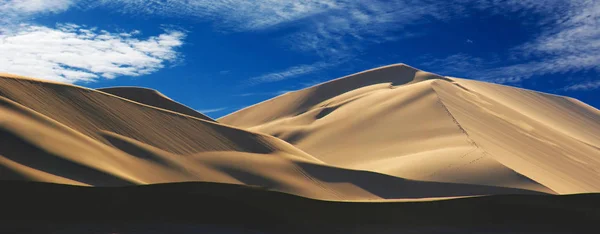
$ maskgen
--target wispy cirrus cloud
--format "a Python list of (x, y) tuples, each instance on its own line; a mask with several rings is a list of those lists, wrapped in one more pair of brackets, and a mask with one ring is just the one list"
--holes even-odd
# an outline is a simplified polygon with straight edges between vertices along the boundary
[[(600, 72), (600, 2), (596, 1), (591, 1), (582, 0), (578, 1), (571, 1), (567, 3), (553, 3), (557, 8), (547, 16), (553, 19), (558, 21), (547, 24), (541, 34), (532, 41), (515, 48), (520, 55), (532, 61), (504, 67), (496, 69), (498, 74), (496, 80), (502, 82), (508, 79), (508, 81), (518, 81), (540, 75), (595, 69)], [(564, 9), (565, 5), (569, 8)]]
[[(336, 1), (327, 9), (326, 14), (312, 14), (310, 18), (292, 19), (303, 23), (299, 30), (282, 39), (297, 50), (315, 54), (327, 60), (331, 59), (352, 58), (370, 44), (396, 40), (421, 34), (425, 32), (402, 30), (407, 26), (423, 24), (433, 21), (444, 21), (468, 16), (469, 9), (478, 9), (495, 14), (525, 16), (535, 15), (534, 20), (523, 17), (524, 24), (534, 24), (542, 30), (533, 41), (515, 47), (503, 58), (480, 58), (462, 53), (436, 61), (455, 74), (462, 74), (478, 79), (502, 83), (518, 82), (535, 76), (590, 69), (598, 69), (600, 58), (600, 50), (599, 1), (576, 0), (567, 2), (530, 0), (484, 1), (460, 0), (452, 4), (440, 1), (422, 1), (400, 0), (384, 1), (372, 0), (370, 1)], [(313, 73), (322, 67), (306, 64), (293, 66), (283, 70), (252, 78), (255, 83), (271, 82)], [(515, 56), (519, 59), (508, 59)]]
[(335, 66), (343, 61), (335, 61), (333, 62), (319, 62), (311, 64), (304, 64), (291, 67), (278, 71), (273, 72), (250, 78), (247, 83), (249, 85), (254, 85), (262, 83), (266, 83), (275, 82), (283, 80), (301, 76), (313, 73), (330, 67)]
[(151, 73), (163, 67), (166, 62), (173, 61), (179, 56), (175, 49), (182, 45), (185, 34), (178, 31), (168, 31), (162, 34), (141, 39), (137, 30), (130, 33), (112, 33), (107, 31), (70, 24), (61, 24), (54, 28), (23, 24), (17, 30), (0, 35), (0, 71), (45, 79), (72, 83), (82, 81), (91, 81), (101, 78), (111, 79), (120, 76), (137, 76)]
[[(328, 61), (343, 59), (354, 56), (366, 46), (370, 44), (399, 39), (417, 35), (421, 32), (412, 32), (402, 31), (403, 27), (412, 24), (421, 22), (427, 17), (431, 18), (442, 19), (454, 11), (446, 9), (453, 4), (443, 4), (438, 1), (426, 0), (422, 1), (406, 0), (259, 0), (252, 1), (237, 0), (171, 0), (167, 1), (157, 0), (95, 0), (93, 1), (84, 1), (87, 8), (104, 7), (113, 8), (127, 14), (158, 15), (165, 17), (190, 17), (206, 21), (214, 22), (215, 27), (223, 31), (247, 31), (268, 30), (279, 27), (289, 26), (294, 28), (293, 32), (280, 38), (281, 42), (292, 49), (317, 55)], [(307, 64), (290, 67), (286, 70), (253, 78), (254, 81), (274, 81), (286, 77), (293, 77), (303, 74), (308, 74), (314, 65)]]
[(600, 80), (596, 80), (592, 81), (587, 81), (575, 84), (569, 85), (564, 87), (563, 90), (568, 91), (584, 91), (600, 89)]
[[(50, 1), (38, 0), (0, 0), (0, 13), (3, 17), (0, 17), (0, 26), (4, 26), (13, 24), (20, 21), (29, 19), (38, 15), (41, 14), (57, 13), (62, 12), (66, 10), (70, 7), (74, 5), (74, 0), (54, 0)], [(0, 27), (0, 33), (2, 30)]]
[(444, 68), (443, 70), (452, 74), (460, 74), (474, 78), (500, 83), (512, 83), (538, 76), (594, 69), (600, 71), (600, 6), (600, 2), (587, 0), (561, 1), (548, 1), (532, 0), (484, 1), (460, 0), (451, 4), (439, 1), (421, 1), (417, 4), (413, 1), (369, 1), (369, 5), (363, 5), (361, 1), (345, 6), (341, 14), (336, 14), (337, 9), (332, 9), (327, 16), (316, 18), (311, 30), (304, 31), (293, 34), (288, 39), (294, 43), (298, 49), (305, 51), (313, 51), (323, 57), (334, 56), (351, 56), (361, 51), (362, 47), (371, 43), (396, 40), (420, 33), (398, 31), (407, 26), (425, 23), (429, 20), (447, 20), (468, 16), (467, 7), (509, 16), (534, 16), (535, 20), (523, 18), (524, 24), (536, 25), (542, 31), (531, 41), (517, 46), (503, 57), (481, 58), (463, 53), (452, 55), (445, 58), (437, 59), (429, 64)]
[[(429, 0), (418, 1), (410, 0), (300, 0), (292, 1), (270, 0), (243, 1), (227, 0), (105, 0), (72, 0), (81, 8), (109, 7), (126, 14), (159, 15), (165, 17), (190, 17), (213, 22), (216, 27), (224, 31), (252, 31), (269, 29), (289, 25), (295, 28), (294, 32), (280, 39), (294, 50), (311, 53), (319, 56), (326, 61), (312, 64), (296, 65), (286, 69), (251, 78), (250, 83), (272, 82), (313, 73), (319, 69), (330, 67), (322, 64), (340, 64), (332, 61), (351, 58), (371, 44), (395, 40), (422, 34), (419, 32), (403, 30), (404, 27), (433, 20), (442, 20), (462, 15), (462, 5)], [(463, 0), (463, 5), (472, 3), (472, 1)]]
[[(373, 44), (426, 34), (426, 27), (409, 27), (434, 21), (443, 22), (458, 18), (468, 17), (471, 8), (493, 13), (521, 18), (525, 23), (535, 25), (541, 30), (533, 40), (515, 47), (503, 58), (491, 61), (487, 58), (479, 58), (466, 54), (454, 55), (438, 62), (452, 68), (455, 72), (474, 78), (503, 83), (517, 82), (536, 76), (563, 72), (598, 69), (600, 49), (600, 2), (589, 0), (557, 1), (549, 0), (509, 0), (505, 1), (489, 0), (459, 0), (451, 2), (428, 0), (305, 0), (288, 1), (282, 0), (257, 0), (253, 1), (235, 0), (63, 0), (50, 1), (29, 0), (0, 0), (0, 13), (21, 19), (32, 18), (39, 14), (61, 12), (73, 7), (88, 9), (100, 7), (114, 9), (125, 14), (158, 15), (164, 17), (186, 17), (211, 22), (221, 31), (230, 32), (267, 30), (288, 26), (292, 28), (291, 32), (280, 39), (293, 49), (318, 56), (322, 61), (311, 64), (297, 65), (288, 68), (251, 78), (250, 83), (273, 82), (309, 74), (340, 64), (332, 61), (351, 58)], [(470, 68), (474, 66), (463, 63), (458, 65), (461, 56), (477, 63), (477, 69), (461, 71), (461, 67)]]
[(83, 0), (85, 7), (111, 7), (127, 14), (139, 14), (158, 15), (170, 17), (191, 17), (203, 20), (218, 22), (217, 27), (225, 30), (238, 31), (259, 30), (277, 26), (321, 13), (333, 8), (337, 8), (342, 1), (330, 0), (258, 0), (249, 1), (241, 0), (170, 0), (166, 1), (160, 0)]
[(438, 1), (391, 0), (387, 1), (373, 0), (359, 0), (357, 1), (335, 1), (325, 14), (314, 14), (309, 18), (300, 19), (302, 25), (298, 26), (299, 30), (286, 36), (282, 40), (296, 50), (318, 55), (323, 61), (312, 64), (297, 65), (278, 71), (251, 78), (250, 84), (273, 82), (310, 74), (320, 70), (341, 64), (341, 62), (326, 62), (330, 61), (346, 61), (357, 55), (368, 45), (397, 40), (420, 35), (422, 32), (402, 30), (407, 26), (428, 22), (428, 20), (442, 20), (462, 15), (463, 9), (459, 6)]
[(234, 96), (240, 97), (259, 96), (276, 96), (281, 95), (286, 93), (296, 91), (294, 90), (290, 90), (284, 89), (286, 90), (281, 90), (270, 92), (257, 92), (243, 93), (235, 95)]
[(322, 57), (345, 57), (352, 56), (362, 50), (369, 45), (421, 35), (422, 31), (408, 31), (403, 29), (408, 26), (426, 22), (431, 19), (443, 19), (450, 17), (448, 12), (444, 7), (445, 3), (438, 1), (426, 1), (392, 0), (387, 1), (371, 0), (350, 1), (337, 4), (338, 8), (332, 8), (325, 14), (316, 16), (309, 20), (303, 30), (292, 34), (285, 38), (295, 49), (315, 53)]
[(434, 59), (423, 64), (427, 66), (436, 67), (445, 72), (462, 74), (471, 78), (501, 83), (516, 83), (529, 78), (551, 74), (591, 70), (600, 70), (600, 1), (575, 0), (566, 2), (560, 1), (523, 1), (489, 2), (477, 6), (492, 8), (499, 14), (505, 14), (529, 10), (538, 14), (540, 18), (534, 23), (542, 30), (533, 40), (517, 46), (512, 49), (505, 59), (485, 59), (461, 53), (439, 59)]
[(73, 4), (73, 0), (55, 0), (51, 1), (35, 0), (2, 0), (0, 3), (0, 10), (4, 12), (4, 13), (8, 13), (9, 11), (22, 13), (29, 13), (52, 12), (56, 12), (63, 11), (69, 8)]
[(213, 113), (223, 111), (229, 109), (228, 107), (222, 107), (218, 108), (203, 109), (195, 110), (197, 111), (204, 114)]
[(292, 26), (296, 28), (296, 32), (282, 38), (288, 45), (300, 51), (307, 51), (323, 56), (332, 56), (341, 57), (360, 50), (363, 46), (358, 43), (375, 43), (413, 36), (419, 33), (400, 31), (404, 26), (423, 21), (426, 17), (441, 19), (457, 12), (447, 8), (454, 5), (432, 0), (270, 0), (167, 0), (80, 0), (78, 6), (86, 8), (108, 7), (126, 14), (149, 15), (157, 15), (165, 17), (178, 17), (195, 18), (199, 20), (213, 22), (215, 27), (223, 31), (253, 31), (269, 29), (285, 26)]

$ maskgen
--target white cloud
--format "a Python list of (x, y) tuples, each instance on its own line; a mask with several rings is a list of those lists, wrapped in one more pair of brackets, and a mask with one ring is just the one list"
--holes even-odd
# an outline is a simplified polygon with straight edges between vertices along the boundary
[(66, 82), (91, 81), (100, 77), (109, 79), (124, 75), (131, 76), (137, 76), (151, 73), (163, 67), (165, 62), (174, 60), (179, 56), (175, 49), (182, 45), (185, 34), (177, 31), (168, 31), (162, 34), (144, 39), (133, 37), (140, 32), (122, 33), (112, 33), (91, 28), (87, 28), (72, 24), (65, 24), (59, 25), (55, 28), (23, 24), (18, 27), (18, 31), (11, 31), (6, 34), (0, 34), (0, 71), (51, 80)]
[(74, 1), (72, 0), (0, 0), (0, 15), (2, 15), (0, 18), (0, 26), (5, 25), (10, 25), (20, 21), (28, 19), (40, 14), (53, 13), (63, 12), (73, 5)]
[(54, 0), (50, 1), (46, 0), (2, 0), (0, 3), (0, 10), (4, 12), (9, 12), (9, 11), (25, 13), (55, 12), (65, 11), (73, 2), (72, 0)]
[(563, 90), (568, 91), (584, 91), (591, 90), (600, 89), (600, 80), (597, 80), (593, 81), (589, 81), (571, 85), (564, 87)]
[(228, 109), (228, 107), (223, 107), (219, 108), (207, 109), (203, 109), (197, 110), (197, 111), (204, 114), (217, 112), (222, 111)]
[[(588, 0), (557, 1), (553, 0), (457, 0), (452, 2), (432, 0), (230, 0), (18, 0), (0, 0), (0, 14), (4, 15), (0, 22), (15, 22), (29, 19), (41, 14), (62, 12), (71, 7), (85, 8), (107, 7), (128, 14), (158, 15), (166, 17), (190, 17), (213, 23), (217, 29), (225, 31), (256, 31), (292, 25), (294, 32), (281, 39), (294, 49), (315, 54), (330, 61), (350, 58), (361, 52), (367, 45), (419, 35), (424, 32), (406, 30), (407, 26), (434, 21), (441, 21), (464, 17), (470, 14), (469, 8), (474, 8), (519, 19), (535, 25), (541, 30), (535, 39), (511, 50), (517, 60), (504, 59), (502, 64), (471, 57), (477, 63), (476, 70), (463, 72), (470, 77), (498, 82), (515, 82), (539, 75), (593, 69), (599, 69), (600, 53), (600, 1)], [(72, 67), (68, 64), (55, 63), (51, 67), (59, 66), (64, 72), (52, 73), (54, 78), (69, 79), (88, 79), (100, 76), (109, 78), (118, 75), (145, 74), (159, 68), (169, 56), (178, 45), (157, 44), (152, 41), (161, 41), (160, 36), (148, 39), (149, 43), (142, 43), (131, 48), (148, 56), (139, 56), (141, 63), (156, 65), (140, 66), (133, 62), (117, 66), (104, 62), (93, 71), (90, 67), (77, 63)], [(327, 62), (319, 62), (314, 64), (298, 65), (279, 71), (252, 78), (251, 83), (271, 82), (312, 73), (329, 66)], [(117, 40), (127, 44), (135, 34), (108, 34)], [(454, 66), (454, 71), (460, 72), (460, 66), (470, 68), (475, 66), (463, 63)], [(163, 37), (179, 37), (170, 32)], [(79, 31), (74, 33), (79, 37), (87, 32)], [(458, 55), (447, 59), (459, 60)], [(62, 29), (51, 29), (57, 33)], [(21, 60), (34, 60), (30, 57)], [(7, 34), (2, 37), (16, 36)], [(102, 34), (95, 31), (91, 34)], [(177, 44), (177, 39), (171, 41)]]

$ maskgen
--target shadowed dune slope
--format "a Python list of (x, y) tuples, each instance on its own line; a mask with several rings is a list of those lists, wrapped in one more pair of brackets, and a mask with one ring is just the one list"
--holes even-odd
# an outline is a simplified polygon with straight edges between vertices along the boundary
[(115, 95), (129, 100), (172, 111), (210, 121), (215, 121), (207, 116), (192, 109), (169, 98), (156, 90), (146, 88), (136, 87), (110, 87), (108, 88), (101, 88), (96, 90)]
[(70, 129), (78, 132), (99, 142), (108, 143), (101, 135), (101, 131), (110, 131), (157, 147), (170, 152), (180, 154), (186, 154), (209, 151), (218, 151), (231, 150), (247, 152), (266, 153), (278, 150), (286, 150), (278, 148), (278, 140), (271, 137), (217, 124), (171, 111), (162, 110), (105, 93), (70, 85), (51, 83), (34, 80), (17, 78), (0, 78), (0, 94), (3, 98), (5, 103), (11, 102), (10, 106), (22, 113), (29, 112), (41, 115), (51, 119)]
[(285, 140), (326, 163), (342, 167), (372, 171), (409, 179), (510, 187), (562, 194), (600, 191), (600, 111), (573, 99), (477, 81), (445, 77), (421, 71), (403, 64), (398, 64), (366, 71), (277, 97), (233, 113), (217, 121), (276, 136)]
[[(286, 142), (268, 135), (247, 131), (174, 111), (149, 105), (158, 102), (142, 100), (133, 101), (104, 92), (74, 86), (19, 77), (0, 76), (0, 162), (0, 180), (21, 180), (95, 186), (115, 186), (193, 181), (200, 181), (257, 186), (308, 197), (335, 200), (413, 199), (470, 196), (496, 194), (540, 194), (538, 192), (520, 188), (412, 180), (374, 172), (346, 169), (328, 165)], [(139, 98), (144, 95), (136, 95), (140, 89), (133, 89), (133, 96)]]

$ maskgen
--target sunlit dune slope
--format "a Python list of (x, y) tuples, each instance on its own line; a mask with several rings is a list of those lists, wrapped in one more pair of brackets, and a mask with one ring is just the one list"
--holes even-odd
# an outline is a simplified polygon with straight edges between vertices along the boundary
[(280, 96), (241, 110), (219, 119), (220, 122), (275, 136), (285, 140), (326, 163), (343, 167), (377, 172), (410, 179), (498, 186), (527, 189), (551, 193), (600, 192), (600, 111), (573, 99), (477, 81), (445, 77), (421, 71), (403, 64), (398, 64), (366, 71)]
[[(19, 77), (4, 76), (0, 78), (0, 161), (0, 180), (22, 180), (97, 186), (113, 186), (191, 181), (203, 181), (257, 186), (314, 198), (337, 200), (358, 200), (425, 198), (467, 196), (495, 194), (535, 194), (530, 190), (489, 186), (411, 180), (373, 172), (351, 170), (328, 165), (291, 145), (277, 138), (224, 125), (188, 114), (175, 112), (178, 107), (167, 99), (156, 99), (157, 93), (135, 88), (125, 88), (132, 93), (122, 91), (119, 96), (80, 87)], [(129, 97), (137, 100), (128, 100), (123, 97)]]

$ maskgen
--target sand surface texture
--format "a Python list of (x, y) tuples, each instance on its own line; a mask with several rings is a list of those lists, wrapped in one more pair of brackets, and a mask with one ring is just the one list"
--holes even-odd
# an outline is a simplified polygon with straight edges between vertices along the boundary
[(219, 122), (275, 136), (292, 144), (328, 164), (346, 168), (371, 171), (402, 178), (417, 180), (517, 188), (555, 194), (600, 192), (600, 111), (575, 99), (511, 87), (477, 81), (441, 76), (419, 70), (403, 64), (396, 64), (354, 74), (301, 90), (287, 93), (220, 118)]
[(0, 74), (0, 180), (48, 182), (73, 185), (105, 187), (195, 181), (254, 186), (311, 198), (344, 201), (366, 201), (430, 199), (501, 194), (562, 194), (600, 191), (600, 111), (573, 99), (481, 82), (440, 76), (403, 65), (392, 65), (348, 76), (302, 90), (289, 93), (230, 114), (216, 121), (153, 90), (135, 87), (104, 88), (96, 90), (70, 85), (5, 74)]

